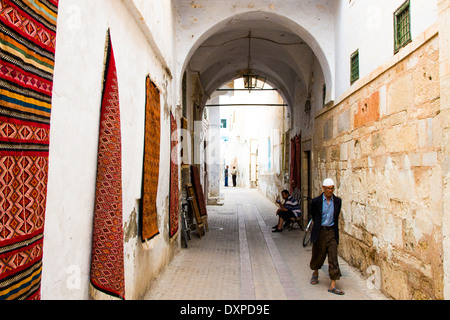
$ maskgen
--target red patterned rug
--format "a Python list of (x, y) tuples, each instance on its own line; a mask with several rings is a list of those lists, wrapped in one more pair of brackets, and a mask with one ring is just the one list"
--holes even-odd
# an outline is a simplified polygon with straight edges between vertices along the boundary
[(141, 226), (142, 232), (142, 241), (145, 242), (151, 240), (159, 234), (157, 222), (157, 200), (159, 177), (160, 155), (160, 136), (161, 132), (160, 125), (160, 95), (158, 89), (151, 81), (149, 77), (146, 78), (146, 109), (145, 130), (144, 153), (144, 160), (142, 194)]
[(293, 192), (292, 181), (296, 182), (298, 188), (302, 187), (301, 186), (301, 136), (298, 135), (291, 139), (290, 156), (291, 161), (290, 162), (290, 180), (291, 182), (290, 191)]
[(178, 163), (178, 133), (176, 119), (171, 112), (171, 155), (170, 178), (170, 199), (169, 222), (169, 235), (171, 239), (177, 234), (179, 226), (179, 189), (178, 172), (179, 168)]
[(58, 0), (34, 1), (0, 0), (0, 195), (0, 300), (27, 299), (40, 299), (44, 224), (47, 194), (49, 143), (51, 108), (58, 5)]
[(92, 297), (97, 298), (97, 291), (115, 298), (125, 299), (124, 258), (124, 251), (123, 247), (124, 235), (122, 221), (122, 170), (121, 131), (118, 83), (114, 55), (111, 43), (111, 38), (108, 30), (107, 45), (107, 51), (104, 75), (103, 91), (100, 120), (97, 173), (94, 219), (93, 240), (90, 280), (92, 286), (91, 291)]

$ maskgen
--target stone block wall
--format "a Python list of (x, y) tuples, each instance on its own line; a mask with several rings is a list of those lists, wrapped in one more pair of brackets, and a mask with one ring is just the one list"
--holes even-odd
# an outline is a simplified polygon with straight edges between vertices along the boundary
[(326, 177), (334, 178), (337, 188), (335, 193), (343, 199), (340, 252), (341, 256), (368, 277), (371, 270), (377, 270), (378, 284), (386, 295), (395, 299), (443, 299), (443, 249), (442, 228), (443, 224), (442, 149), (442, 137), (443, 119), (439, 117), (440, 109), (439, 34), (436, 26), (431, 28), (370, 75), (358, 81), (342, 99), (318, 113), (315, 120), (313, 149), (314, 187), (315, 195), (321, 193), (320, 182)]

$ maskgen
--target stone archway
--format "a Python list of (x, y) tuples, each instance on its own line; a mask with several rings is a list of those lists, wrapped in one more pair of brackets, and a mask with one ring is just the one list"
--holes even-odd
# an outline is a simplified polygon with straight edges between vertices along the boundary
[[(290, 17), (264, 11), (248, 11), (226, 17), (216, 24), (201, 24), (201, 35), (192, 35), (192, 39), (182, 39), (179, 35), (180, 54), (185, 53), (178, 61), (183, 63), (180, 77), (181, 81), (180, 90), (182, 99), (183, 113), (186, 117), (187, 127), (191, 137), (193, 158), (198, 151), (194, 150), (199, 141), (195, 141), (196, 134), (192, 121), (200, 121), (203, 107), (218, 88), (230, 81), (241, 77), (248, 67), (248, 55), (251, 57), (253, 72), (259, 76), (264, 77), (269, 84), (276, 89), (289, 107), (291, 116), (290, 137), (301, 136), (306, 140), (311, 140), (313, 135), (312, 124), (314, 120), (312, 115), (333, 97), (333, 86), (332, 65), (324, 52), (332, 52), (331, 48), (323, 48), (323, 39), (317, 39), (306, 29), (311, 21), (306, 20), (306, 25), (302, 26)], [(186, 35), (190, 33), (184, 29), (180, 33)], [(182, 175), (186, 180), (189, 176), (187, 172)], [(306, 108), (307, 102), (311, 104)], [(220, 19), (220, 14), (215, 20)]]
[[(190, 29), (183, 26), (183, 32), (178, 38), (180, 49), (180, 55), (177, 60), (184, 62), (177, 71), (181, 80), (185, 71), (189, 69), (198, 74), (204, 94), (203, 104), (216, 89), (225, 83), (242, 75), (242, 70), (246, 69), (248, 52), (248, 36), (250, 31), (252, 39), (252, 52), (253, 70), (265, 78), (275, 87), (279, 89), (280, 93), (292, 107), (295, 103), (294, 98), (297, 90), (308, 91), (308, 87), (311, 81), (311, 66), (316, 62), (320, 67), (324, 84), (327, 89), (326, 96), (323, 100), (327, 102), (334, 99), (333, 51), (332, 46), (326, 44), (324, 33), (315, 32), (319, 38), (315, 38), (315, 34), (308, 31), (308, 21), (302, 21), (303, 25), (289, 17), (265, 11), (250, 11), (227, 17), (215, 24), (201, 24), (202, 29), (200, 35), (191, 35), (191, 39), (186, 39)], [(179, 92), (182, 93), (182, 85), (180, 80)], [(311, 28), (315, 28), (310, 21)]]

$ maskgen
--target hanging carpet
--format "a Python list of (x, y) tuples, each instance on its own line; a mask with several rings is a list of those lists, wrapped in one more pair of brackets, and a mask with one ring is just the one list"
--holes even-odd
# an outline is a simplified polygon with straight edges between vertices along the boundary
[(293, 192), (292, 181), (295, 181), (295, 173), (296, 149), (296, 142), (295, 144), (296, 139), (294, 138), (292, 138), (290, 142), (290, 185), (290, 190), (291, 194)]
[(146, 242), (156, 237), (159, 233), (157, 222), (157, 200), (159, 177), (160, 155), (160, 135), (161, 131), (160, 126), (160, 95), (158, 89), (151, 81), (149, 77), (146, 78), (146, 103), (144, 153), (144, 159), (142, 193), (141, 224), (142, 234), (142, 241)]
[(297, 187), (301, 189), (301, 137), (302, 136), (298, 135), (291, 139), (290, 170), (290, 183), (291, 181), (290, 189), (291, 193), (293, 190), (292, 185), (292, 181), (295, 181), (297, 183)]
[(299, 135), (298, 134), (295, 138), (296, 149), (295, 152), (295, 173), (294, 180), (296, 181), (298, 189), (299, 188), (301, 188), (301, 136)]
[(58, 0), (34, 1), (0, 0), (0, 211), (0, 300), (27, 299), (40, 300), (44, 225), (47, 194), (50, 124), (57, 22)]
[(90, 292), (92, 297), (96, 299), (113, 298), (124, 299), (125, 295), (124, 262), (124, 250), (123, 245), (124, 239), (122, 209), (122, 166), (121, 131), (118, 82), (114, 56), (110, 35), (108, 30), (105, 66), (100, 119), (96, 190), (95, 201), (93, 239), (90, 280), (91, 284)]
[(178, 163), (178, 133), (176, 119), (171, 112), (171, 151), (170, 174), (170, 190), (169, 229), (169, 234), (170, 240), (177, 234), (179, 226), (179, 189), (178, 172), (179, 168)]

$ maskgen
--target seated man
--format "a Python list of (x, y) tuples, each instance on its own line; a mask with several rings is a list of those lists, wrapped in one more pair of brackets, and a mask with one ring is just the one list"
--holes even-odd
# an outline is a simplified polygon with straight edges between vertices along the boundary
[(283, 223), (290, 221), (291, 218), (295, 218), (300, 217), (301, 213), (299, 202), (292, 197), (286, 189), (281, 192), (282, 197), (285, 201), (283, 205), (279, 199), (276, 200), (280, 207), (280, 209), (278, 209), (276, 214), (279, 216), (279, 221), (277, 225), (273, 227), (273, 232), (282, 232)]

